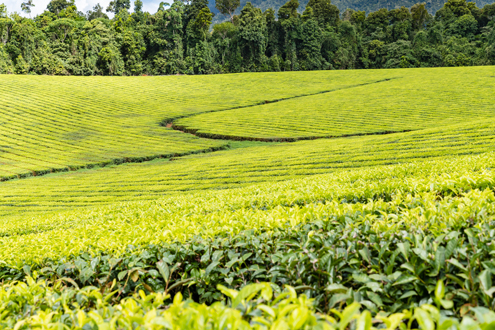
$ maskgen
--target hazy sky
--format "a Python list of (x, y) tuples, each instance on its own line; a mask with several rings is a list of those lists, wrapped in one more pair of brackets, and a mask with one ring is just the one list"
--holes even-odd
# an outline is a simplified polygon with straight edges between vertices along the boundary
[[(107, 5), (112, 0), (75, 0), (75, 3), (79, 11), (86, 13), (87, 11), (92, 9), (94, 5), (98, 3), (106, 9)], [(164, 0), (143, 0), (144, 6), (143, 10), (151, 13), (155, 13), (158, 8), (160, 2), (162, 1), (171, 3), (173, 0), (168, 1)], [(32, 8), (32, 15), (33, 17), (43, 12), (46, 8), (50, 0), (33, 0), (35, 7)], [(7, 0), (0, 0), (0, 3), (4, 3), (7, 7), (9, 13), (16, 11), (21, 13), (21, 3), (25, 1)], [(133, 8), (134, 0), (131, 0), (131, 11)]]

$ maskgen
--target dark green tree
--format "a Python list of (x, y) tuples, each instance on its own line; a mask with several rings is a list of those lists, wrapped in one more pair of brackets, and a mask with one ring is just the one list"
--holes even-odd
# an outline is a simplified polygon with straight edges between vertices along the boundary
[(143, 24), (145, 19), (145, 15), (143, 11), (143, 2), (140, 0), (135, 0), (134, 3), (134, 11), (132, 15), (132, 19), (138, 24)]
[(394, 42), (398, 40), (410, 40), (410, 36), (412, 32), (412, 18), (411, 14), (407, 8), (401, 7), (402, 8), (394, 9), (389, 11), (389, 26), (387, 27), (387, 31), (391, 41)]
[(289, 1), (280, 7), (278, 11), (278, 19), (282, 21), (292, 19), (296, 19), (300, 16), (297, 12), (298, 6), (299, 8), (299, 4), (298, 0), (289, 0)]
[(230, 17), (230, 21), (233, 22), (234, 13), (236, 9), (240, 6), (240, 0), (216, 0), (216, 3), (215, 8), (217, 8), (220, 12), (221, 13), (227, 15), (227, 13)]
[(358, 50), (359, 42), (357, 33), (355, 28), (349, 21), (345, 21), (340, 24), (339, 29), (339, 34), (340, 46), (336, 54), (335, 62), (340, 69), (352, 69), (356, 68), (358, 56)]
[(352, 13), (349, 21), (357, 28), (357, 31), (361, 33), (364, 27), (364, 23), (366, 19), (366, 16), (364, 11), (356, 11)]
[(262, 64), (265, 53), (267, 40), (266, 36), (267, 32), (265, 17), (260, 9), (254, 7), (249, 1), (240, 12), (239, 19), (239, 44), (243, 58), (245, 62), (259, 66)]
[(313, 12), (313, 16), (320, 25), (320, 26), (324, 27), (328, 25), (336, 27), (339, 21), (339, 16), (340, 14), (338, 9), (335, 5), (331, 4), (330, 0), (309, 0), (308, 4), (307, 6), (311, 7)]
[(87, 12), (87, 19), (90, 21), (95, 19), (100, 18), (108, 19), (108, 16), (103, 12), (103, 8), (100, 4), (96, 4), (93, 8), (93, 9)]
[[(209, 27), (211, 24), (213, 16), (208, 7), (204, 7), (198, 11), (197, 14), (193, 20), (190, 20), (186, 28), (187, 49), (185, 50), (193, 49), (199, 42), (206, 41), (209, 36)], [(203, 47), (203, 50), (206, 51), (207, 47)]]
[(297, 70), (298, 66), (297, 59), (297, 42), (298, 36), (297, 29), (300, 23), (299, 15), (297, 11), (299, 4), (298, 0), (291, 0), (279, 8), (278, 15), (279, 21), (283, 30), (284, 41), (283, 46), (283, 54), (285, 61), (283, 66), (285, 70)]
[(274, 8), (268, 8), (264, 13), (267, 30), (267, 47), (265, 53), (268, 57), (273, 58), (272, 61), (277, 69), (276, 71), (280, 71), (280, 63), (281, 59), (283, 44), (283, 30), (280, 22), (276, 20)]
[(371, 13), (366, 17), (364, 24), (365, 28), (364, 35), (370, 36), (374, 39), (382, 39), (385, 37), (382, 32), (386, 31), (389, 24), (389, 12), (385, 7), (379, 10)]
[(451, 24), (446, 32), (449, 35), (456, 35), (462, 37), (468, 38), (470, 40), (474, 40), (475, 36), (478, 31), (478, 23), (476, 19), (471, 14), (467, 14), (458, 18)]
[(152, 27), (147, 36), (148, 54), (151, 64), (149, 71), (154, 74), (175, 74), (185, 72), (184, 55), (184, 34), (183, 19), (185, 4), (179, 0), (175, 0), (173, 4), (167, 9), (160, 10), (150, 17), (149, 23)]
[(71, 6), (75, 6), (75, 0), (51, 0), (47, 7), (48, 11), (57, 15), (63, 10), (64, 10)]
[(230, 58), (232, 52), (233, 40), (237, 32), (237, 27), (232, 24), (232, 23), (228, 21), (218, 24), (214, 25), (212, 35), (213, 41), (218, 53), (221, 65), (225, 68), (228, 66)]
[(115, 0), (111, 1), (106, 9), (107, 12), (111, 12), (115, 14), (119, 13), (122, 10), (129, 10), (131, 5), (130, 2), (130, 0)]
[(411, 10), (411, 16), (413, 29), (417, 31), (417, 30), (424, 29), (426, 28), (426, 24), (431, 17), (426, 9), (426, 3), (419, 3), (412, 6), (410, 12)]
[(449, 0), (444, 4), (444, 8), (445, 8), (452, 12), (456, 17), (460, 17), (466, 15), (471, 14), (471, 11), (466, 0)]
[(187, 5), (186, 4), (184, 16), (185, 14), (185, 22), (186, 26), (188, 25), (191, 20), (195, 20), (200, 11), (205, 8), (208, 8), (208, 0), (191, 0)]
[(301, 68), (304, 70), (318, 70), (323, 68), (323, 63), (324, 61), (321, 54), (322, 42), (322, 32), (316, 20), (311, 17), (311, 10), (307, 10), (307, 8), (312, 8), (307, 6), (305, 11), (306, 15), (304, 22), (301, 26), (299, 38), (301, 42), (298, 50), (299, 56), (298, 56)]

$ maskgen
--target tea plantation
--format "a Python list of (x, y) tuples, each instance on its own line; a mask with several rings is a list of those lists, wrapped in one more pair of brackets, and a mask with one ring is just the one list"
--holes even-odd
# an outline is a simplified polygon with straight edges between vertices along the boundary
[(38, 175), (58, 171), (118, 163), (145, 161), (160, 157), (166, 157), (221, 149), (226, 143), (201, 139), (161, 127), (174, 118), (205, 112), (222, 110), (258, 104), (273, 100), (317, 93), (331, 89), (345, 88), (395, 76), (394, 71), (370, 72), (364, 75), (357, 72), (332, 74), (317, 72), (312, 75), (284, 74), (277, 73), (236, 75), (154, 77), (116, 78), (94, 77), (52, 77), (0, 76), (0, 122), (2, 126), (0, 137), (0, 179), (8, 179), (20, 176)]
[(87, 77), (1, 76), (0, 187), (0, 329), (391, 329), (491, 329), (495, 328), (495, 136), (495, 67), (271, 73), (208, 76), (132, 77)]
[(331, 137), (387, 133), (421, 129), (454, 124), (465, 120), (470, 121), (475, 119), (492, 118), (495, 110), (492, 97), (495, 72), (493, 68), (480, 67), (453, 70), (437, 69), (427, 69), (404, 71), (398, 71), (396, 76), (389, 76), (388, 79), (350, 88), (344, 88), (307, 97), (297, 97), (289, 100), (252, 107), (192, 116), (173, 122), (176, 127), (197, 132), (199, 136), (207, 137), (269, 141), (307, 139), (319, 137)]

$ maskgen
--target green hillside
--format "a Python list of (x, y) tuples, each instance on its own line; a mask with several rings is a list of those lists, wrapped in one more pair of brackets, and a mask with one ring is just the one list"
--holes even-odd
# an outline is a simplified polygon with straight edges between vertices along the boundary
[[(384, 0), (334, 0), (330, 2), (335, 5), (340, 11), (342, 13), (347, 9), (352, 9), (358, 11), (364, 11), (368, 14), (383, 8), (390, 10), (397, 9), (403, 6), (409, 8), (418, 3), (417, 1), (407, 0), (386, 1)], [(279, 8), (288, 1), (282, 0), (252, 0), (254, 1), (241, 0), (240, 5), (236, 12), (237, 16), (248, 1), (250, 2), (256, 7), (264, 11), (270, 8), (274, 9), (276, 13)], [(425, 1), (425, 7), (430, 14), (434, 15), (447, 1), (441, 0)], [(208, 6), (215, 15), (213, 22), (218, 23), (225, 21), (231, 18), (227, 15), (222, 15), (215, 7), (215, 1), (210, 1)], [(478, 0), (473, 1), (479, 9), (494, 2), (491, 0)], [(300, 0), (298, 11), (302, 13), (310, 0)]]
[(0, 76), (1, 151), (0, 165), (0, 329), (215, 329), (446, 330), (491, 329), (495, 321), (495, 262), (495, 173), (494, 67), (258, 73), (206, 76), (124, 77)]
[(292, 139), (305, 139), (319, 137), (332, 137), (407, 131), (454, 124), (473, 120), (490, 119), (495, 115), (495, 106), (492, 99), (493, 78), (495, 71), (492, 67), (484, 68), (476, 68), (452, 70), (435, 69), (403, 71), (391, 71), (387, 81), (378, 80), (374, 82), (348, 88), (341, 88), (325, 93), (247, 108), (192, 116), (173, 122), (176, 128), (196, 132), (197, 136), (237, 139), (258, 139), (263, 140)]
[(136, 164), (128, 164), (97, 169), (62, 173), (38, 177), (27, 180), (14, 180), (0, 184), (0, 215), (13, 214), (47, 212), (136, 200), (154, 200), (165, 195), (248, 186), (259, 183), (279, 181), (354, 168), (390, 164), (398, 164), (425, 158), (484, 153), (495, 150), (495, 120), (487, 121), (425, 130), (414, 132), (346, 138), (305, 141), (289, 144), (274, 144), (266, 146), (257, 146), (184, 157), (173, 159), (158, 160)]
[[(369, 75), (361, 76), (356, 72), (350, 75), (321, 72), (313, 75), (289, 75), (265, 73), (244, 75), (242, 79), (237, 75), (218, 75), (210, 77), (194, 77), (112, 78), (98, 77), (76, 78), (7, 76), (0, 76), (0, 119), (2, 126), (0, 137), (0, 178), (10, 178), (91, 166), (127, 162), (137, 162), (156, 158), (200, 152), (225, 147), (226, 143), (202, 139), (186, 134), (181, 134), (162, 125), (170, 119), (210, 111), (228, 109), (262, 103), (266, 101), (321, 92), (329, 88), (334, 89), (368, 82), (377, 79)], [(383, 71), (378, 76), (391, 75)]]

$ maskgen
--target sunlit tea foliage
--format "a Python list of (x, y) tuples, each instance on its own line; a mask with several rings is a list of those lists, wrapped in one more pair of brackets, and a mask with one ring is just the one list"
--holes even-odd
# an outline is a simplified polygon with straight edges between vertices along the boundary
[[(0, 327), (10, 329), (274, 329), (390, 330), (491, 329), (495, 323), (495, 262), (495, 129), (492, 68), (438, 69), (451, 84), (444, 83), (434, 70), (425, 70), (432, 78), (421, 82), (413, 70), (229, 75), (219, 76), (126, 78), (0, 77), (19, 88), (4, 90), (0, 97), (2, 115), (0, 205)], [(54, 86), (73, 91), (74, 97), (49, 95)]]

